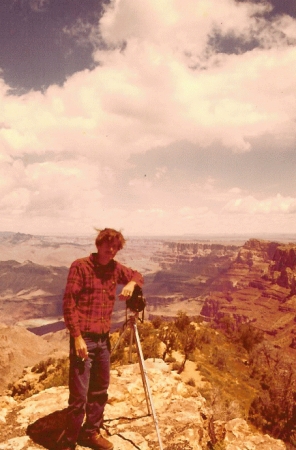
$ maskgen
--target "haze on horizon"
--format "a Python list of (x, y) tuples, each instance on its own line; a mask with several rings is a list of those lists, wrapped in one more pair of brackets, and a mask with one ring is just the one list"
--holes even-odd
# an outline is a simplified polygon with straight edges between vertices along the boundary
[(1, 219), (0, 230), (36, 234), (92, 234), (94, 228), (109, 226), (121, 229), (128, 235), (234, 235), (293, 234), (295, 230), (296, 200), (296, 126), (296, 0), (270, 0), (263, 2), (249, 0), (136, 0), (83, 0), (2, 0), (0, 7), (0, 100), (0, 203)]

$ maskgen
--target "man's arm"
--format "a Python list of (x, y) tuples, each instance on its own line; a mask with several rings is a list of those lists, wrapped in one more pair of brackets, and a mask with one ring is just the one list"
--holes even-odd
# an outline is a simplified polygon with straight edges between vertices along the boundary
[(74, 338), (75, 351), (77, 356), (83, 360), (87, 358), (88, 357), (88, 353), (86, 344), (82, 336), (80, 335)]
[(65, 325), (69, 329), (71, 336), (76, 337), (80, 336), (80, 331), (78, 313), (76, 303), (83, 285), (82, 275), (81, 274), (78, 265), (74, 262), (71, 266), (69, 272), (66, 286), (63, 299), (63, 309)]
[(74, 338), (75, 350), (77, 356), (85, 360), (88, 356), (86, 343), (81, 335), (79, 326), (78, 315), (76, 304), (79, 293), (82, 287), (82, 277), (79, 269), (75, 262), (71, 266), (69, 272), (65, 291), (63, 301), (64, 318), (66, 326), (69, 330), (72, 337)]
[(117, 263), (120, 274), (118, 281), (119, 284), (124, 284), (124, 286), (120, 294), (119, 295), (120, 300), (125, 300), (131, 296), (133, 292), (136, 285), (138, 285), (142, 288), (144, 281), (142, 274), (134, 270), (122, 265), (119, 263)]
[(124, 286), (120, 294), (119, 293), (119, 297), (121, 300), (125, 300), (131, 296), (137, 283), (134, 281), (130, 281)]

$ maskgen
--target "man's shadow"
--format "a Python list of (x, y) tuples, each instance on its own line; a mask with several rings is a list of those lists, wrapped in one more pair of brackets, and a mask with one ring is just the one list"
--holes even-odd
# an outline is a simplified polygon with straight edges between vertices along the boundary
[(32, 441), (40, 445), (41, 445), (47, 449), (52, 450), (56, 448), (57, 444), (61, 439), (63, 435), (66, 426), (66, 422), (67, 408), (56, 411), (50, 414), (39, 419), (33, 423), (28, 425), (26, 432)]

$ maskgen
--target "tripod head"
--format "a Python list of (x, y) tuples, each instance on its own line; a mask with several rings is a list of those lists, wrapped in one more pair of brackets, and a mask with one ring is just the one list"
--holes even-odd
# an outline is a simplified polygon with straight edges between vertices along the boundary
[[(139, 319), (143, 324), (144, 318), (144, 312), (146, 305), (146, 300), (144, 296), (143, 297), (143, 292), (140, 286), (136, 285), (133, 292), (132, 296), (126, 301), (126, 323), (128, 322), (127, 313), (128, 308), (130, 311), (134, 313), (133, 317)], [(140, 320), (139, 317), (139, 312), (142, 312), (142, 317)], [(130, 315), (130, 319), (131, 321), (131, 317)]]
[(132, 296), (127, 300), (126, 301), (126, 307), (132, 311), (133, 312), (138, 313), (145, 310), (146, 304), (146, 299), (144, 298), (142, 289), (137, 285), (136, 285), (133, 292)]

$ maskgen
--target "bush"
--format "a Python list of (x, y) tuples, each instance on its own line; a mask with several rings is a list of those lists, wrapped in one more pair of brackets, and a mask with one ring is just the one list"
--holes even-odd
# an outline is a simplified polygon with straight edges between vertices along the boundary
[(67, 357), (68, 358), (58, 360), (57, 363), (56, 367), (54, 371), (49, 373), (47, 378), (44, 379), (43, 385), (44, 389), (50, 388), (51, 387), (66, 386), (68, 385), (69, 377), (69, 358)]
[(263, 344), (255, 349), (257, 353), (253, 352), (251, 362), (253, 367), (256, 366), (256, 372), (253, 370), (260, 382), (261, 388), (251, 405), (249, 413), (249, 419), (256, 427), (276, 438), (285, 441), (288, 445), (292, 444), (296, 437), (296, 371), (293, 363), (288, 359), (279, 351), (269, 346)]
[(62, 359), (49, 358), (40, 362), (31, 368), (31, 370), (27, 369), (23, 376), (25, 376), (30, 372), (40, 375), (34, 380), (21, 379), (8, 387), (11, 389), (11, 396), (22, 399), (28, 398), (34, 394), (51, 387), (62, 386), (68, 385), (69, 371), (69, 358), (67, 357)]
[(181, 367), (181, 363), (177, 362), (176, 362), (172, 364), (172, 371), (178, 371), (178, 373)]
[(147, 337), (143, 341), (141, 347), (142, 345), (142, 350), (144, 359), (151, 358), (159, 358), (160, 356), (160, 352), (159, 347), (160, 349), (160, 342), (156, 335), (152, 335)]
[(159, 315), (158, 317), (156, 317), (152, 320), (152, 324), (155, 329), (159, 329), (162, 324), (163, 321)]
[(210, 362), (216, 367), (220, 370), (225, 370), (226, 366), (227, 366), (226, 359), (226, 355), (220, 350), (216, 347), (214, 347), (213, 352), (211, 356)]
[(168, 357), (167, 355), (166, 362), (168, 363), (172, 363), (176, 362), (176, 358), (170, 355)]
[(196, 386), (196, 383), (194, 379), (192, 378), (191, 378), (185, 383), (188, 385), (194, 387)]
[(48, 367), (53, 365), (56, 363), (56, 359), (51, 357), (46, 360), (43, 360), (38, 363), (34, 366), (32, 367), (31, 371), (34, 373), (42, 373), (47, 372)]
[(242, 324), (238, 331), (237, 340), (237, 341), (241, 343), (246, 350), (250, 353), (257, 344), (261, 343), (264, 339), (264, 332), (258, 329), (249, 324)]

